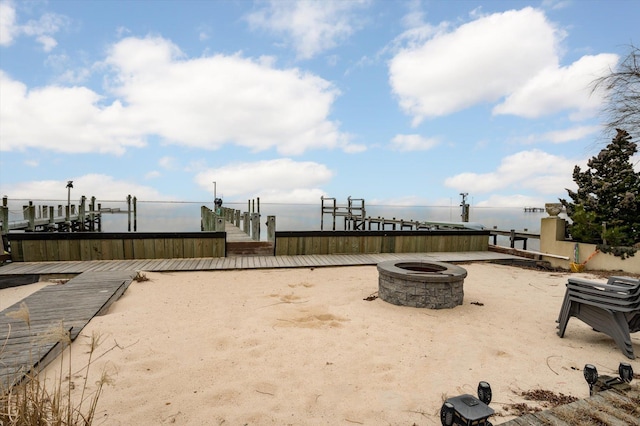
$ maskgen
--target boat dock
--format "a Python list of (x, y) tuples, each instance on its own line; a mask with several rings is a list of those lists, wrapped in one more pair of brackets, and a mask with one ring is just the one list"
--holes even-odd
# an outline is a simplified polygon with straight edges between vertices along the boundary
[(134, 232), (137, 227), (137, 215), (136, 198), (129, 195), (127, 199), (127, 211), (116, 208), (103, 208), (101, 203), (96, 203), (96, 197), (91, 197), (87, 206), (87, 198), (82, 195), (79, 205), (72, 204), (52, 206), (44, 205), (35, 205), (33, 201), (29, 201), (27, 205), (22, 205), (22, 219), (14, 220), (9, 219), (8, 197), (2, 197), (2, 205), (0, 205), (0, 234), (6, 235), (9, 231), (43, 232), (102, 232), (102, 214), (128, 214), (129, 218), (128, 230), (131, 231), (131, 218), (133, 214)]

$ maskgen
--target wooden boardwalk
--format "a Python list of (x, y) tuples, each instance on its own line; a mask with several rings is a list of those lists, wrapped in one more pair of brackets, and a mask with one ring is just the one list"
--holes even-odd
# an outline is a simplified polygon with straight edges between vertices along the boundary
[[(105, 312), (110, 305), (122, 295), (135, 276), (135, 272), (122, 269), (118, 271), (98, 272), (86, 272), (72, 279), (63, 285), (51, 285), (40, 290), (21, 301), (0, 312), (0, 337), (2, 341), (0, 345), (0, 389), (5, 389), (12, 384), (22, 380), (25, 374), (36, 365), (42, 366), (53, 360), (61, 352), (62, 346), (54, 341), (43, 340), (42, 336), (53, 329), (62, 327), (66, 331), (70, 331), (70, 337), (73, 341), (92, 318)], [(20, 310), (22, 302), (28, 307), (29, 326), (23, 319), (13, 318), (6, 315)]]
[(589, 398), (535, 413), (531, 413), (500, 424), (504, 426), (568, 426), (581, 425), (640, 426), (640, 390), (636, 387), (622, 390), (612, 389), (600, 392)]
[(376, 265), (380, 262), (388, 260), (425, 260), (456, 263), (481, 261), (494, 262), (528, 261), (521, 257), (489, 251), (479, 251), (475, 252), (449, 252), (370, 254), (310, 255), (286, 256), (248, 256), (205, 258), (158, 259), (90, 261), (40, 262), (15, 262), (0, 267), (0, 275), (16, 275), (29, 274), (52, 275), (74, 275), (86, 272), (134, 271), (147, 271), (151, 272), (224, 270), (239, 269), (267, 269), (313, 267)]

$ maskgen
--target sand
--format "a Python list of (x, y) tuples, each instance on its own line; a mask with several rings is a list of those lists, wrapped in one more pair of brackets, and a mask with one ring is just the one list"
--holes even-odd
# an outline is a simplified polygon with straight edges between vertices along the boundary
[[(568, 274), (480, 263), (461, 265), (469, 272), (464, 284), (464, 304), (453, 309), (436, 310), (399, 307), (380, 300), (362, 300), (377, 291), (378, 274), (375, 266), (329, 268), (163, 273), (145, 273), (151, 281), (135, 282), (104, 316), (94, 318), (72, 346), (72, 380), (78, 393), (82, 382), (88, 339), (94, 332), (102, 336), (102, 343), (95, 353), (88, 383), (90, 387), (104, 369), (111, 375), (114, 384), (106, 386), (100, 398), (96, 424), (113, 425), (359, 425), (440, 425), (438, 414), (444, 398), (467, 393), (475, 394), (479, 380), (489, 381), (493, 391), (494, 425), (510, 419), (509, 404), (525, 401), (518, 392), (540, 388), (583, 398), (590, 392), (581, 372), (585, 363), (595, 364), (601, 374), (614, 374), (620, 362), (630, 362), (639, 373), (640, 363), (628, 360), (608, 336), (596, 332), (577, 319), (570, 320), (564, 339), (556, 336), (556, 323)], [(640, 354), (640, 335), (632, 335), (635, 353)], [(48, 368), (47, 377), (53, 377), (57, 362)], [(573, 275), (594, 278), (587, 274)]]

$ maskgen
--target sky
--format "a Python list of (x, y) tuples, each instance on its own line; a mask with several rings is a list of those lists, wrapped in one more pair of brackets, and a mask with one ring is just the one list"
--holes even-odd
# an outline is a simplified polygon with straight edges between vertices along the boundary
[(443, 206), (459, 203), (463, 192), (474, 206), (540, 206), (566, 196), (575, 164), (582, 166), (614, 137), (603, 129), (603, 93), (590, 90), (593, 80), (610, 72), (629, 52), (629, 44), (640, 44), (640, 2), (634, 0), (446, 1), (339, 0), (309, 1), (190, 0), (14, 1), (0, 0), (0, 194), (13, 199), (67, 199), (67, 181), (73, 180), (72, 199), (95, 196), (100, 200), (124, 200), (129, 193), (144, 201), (212, 201), (214, 193), (228, 203), (258, 198), (264, 203), (320, 204), (320, 197), (363, 198), (369, 204)]

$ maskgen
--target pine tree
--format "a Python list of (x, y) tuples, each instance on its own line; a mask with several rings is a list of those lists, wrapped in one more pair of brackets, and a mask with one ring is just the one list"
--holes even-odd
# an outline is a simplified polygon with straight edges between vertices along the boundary
[(609, 145), (588, 161), (588, 168), (583, 172), (578, 165), (574, 168), (573, 179), (578, 187), (577, 191), (566, 189), (572, 201), (559, 200), (565, 207), (568, 215), (572, 222), (568, 229), (573, 239), (581, 242), (597, 244), (600, 251), (612, 253), (623, 258), (633, 255), (640, 244), (640, 172), (635, 172), (631, 160), (632, 156), (637, 152), (637, 144), (631, 141), (631, 136), (624, 130), (617, 129), (617, 135)]

